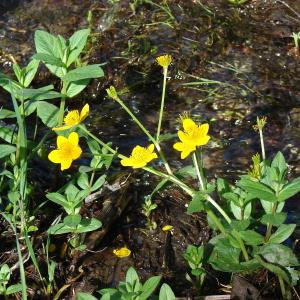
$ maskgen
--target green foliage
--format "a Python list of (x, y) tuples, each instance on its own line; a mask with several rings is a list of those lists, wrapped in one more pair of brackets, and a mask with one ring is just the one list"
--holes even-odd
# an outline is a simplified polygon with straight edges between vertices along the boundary
[(0, 295), (6, 296), (14, 294), (20, 292), (22, 289), (22, 285), (20, 284), (16, 284), (8, 286), (7, 286), (10, 280), (11, 272), (9, 267), (7, 264), (3, 264), (0, 269)]
[(161, 276), (154, 276), (150, 278), (143, 284), (140, 281), (137, 273), (134, 268), (130, 267), (126, 274), (126, 278), (125, 282), (120, 282), (118, 288), (114, 289), (103, 289), (99, 291), (102, 296), (100, 299), (102, 300), (105, 299), (128, 299), (145, 300), (149, 298), (154, 292), (158, 286), (161, 280)]

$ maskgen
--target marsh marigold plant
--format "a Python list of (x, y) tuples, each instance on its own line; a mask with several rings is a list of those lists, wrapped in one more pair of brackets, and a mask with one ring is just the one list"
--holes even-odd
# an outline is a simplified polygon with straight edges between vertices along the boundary
[(121, 162), (122, 166), (129, 166), (135, 168), (142, 168), (146, 166), (149, 162), (158, 157), (156, 153), (154, 151), (154, 145), (152, 144), (147, 147), (147, 148), (139, 146), (139, 145), (134, 148), (130, 157), (122, 159)]
[(64, 119), (64, 125), (62, 126), (53, 128), (53, 130), (60, 131), (72, 128), (73, 127), (80, 124), (81, 123), (86, 119), (89, 113), (89, 106), (87, 103), (82, 109), (79, 113), (79, 110), (73, 110), (69, 112), (68, 113)]
[(196, 147), (206, 145), (210, 139), (210, 138), (209, 134), (208, 136), (209, 124), (207, 123), (201, 125), (197, 125), (192, 119), (188, 118), (183, 118), (182, 123), (184, 131), (180, 130), (178, 132), (178, 136), (180, 140), (180, 142), (175, 143), (173, 147), (177, 150), (181, 152), (181, 159), (185, 159), (191, 153), (196, 150)]
[(54, 163), (61, 164), (61, 169), (62, 171), (66, 169), (70, 168), (71, 165), (73, 161), (79, 158), (82, 152), (82, 150), (78, 144), (79, 142), (79, 137), (77, 133), (73, 132), (69, 134), (68, 138), (67, 138), (63, 136), (58, 136), (57, 139), (57, 149), (50, 152), (48, 156), (49, 160)]

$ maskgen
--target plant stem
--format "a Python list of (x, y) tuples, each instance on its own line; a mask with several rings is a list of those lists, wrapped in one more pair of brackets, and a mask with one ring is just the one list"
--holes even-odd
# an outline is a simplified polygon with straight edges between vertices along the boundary
[[(196, 170), (200, 185), (201, 189), (203, 190), (207, 189), (206, 188), (204, 184), (205, 178), (204, 180), (202, 165), (202, 160), (199, 164), (196, 153), (194, 151), (193, 156), (193, 160)], [(211, 196), (207, 195), (207, 199), (218, 211), (230, 225), (231, 221), (231, 220), (227, 214), (220, 206)], [(202, 176), (201, 174), (202, 172)]]
[(278, 275), (278, 279), (280, 284), (280, 287), (283, 299), (286, 299), (286, 291), (284, 282), (281, 276)]
[(214, 222), (220, 231), (221, 233), (226, 234), (226, 231), (224, 227), (217, 216), (215, 214), (211, 209), (207, 208), (206, 209), (207, 215), (208, 215), (210, 219)]
[(161, 100), (161, 104), (159, 118), (156, 137), (156, 142), (159, 143), (160, 134), (162, 121), (164, 109), (165, 96), (166, 88), (166, 84), (168, 68), (166, 67), (164, 67), (163, 70), (163, 86)]
[(243, 241), (240, 236), (238, 232), (237, 231), (235, 235), (234, 233), (235, 238), (238, 240), (241, 250), (246, 261), (249, 261), (249, 257)]
[(260, 142), (261, 146), (262, 158), (264, 160), (266, 159), (265, 150), (264, 141), (262, 129), (259, 129)]
[[(65, 106), (66, 97), (67, 96), (62, 96), (60, 104), (58, 119), (58, 126), (62, 126), (64, 117), (64, 114)], [(66, 90), (67, 86), (65, 85), (67, 85), (63, 80), (63, 83), (61, 93), (64, 95), (66, 94)]]
[(193, 153), (192, 157), (193, 161), (196, 171), (199, 183), (199, 188), (203, 190), (205, 190), (205, 188), (204, 184), (203, 179), (200, 173), (199, 164), (197, 159), (196, 152), (193, 152)]
[[(267, 230), (265, 238), (266, 243), (268, 241), (272, 233), (272, 229), (273, 225), (272, 224), (268, 224)], [(274, 215), (276, 212), (278, 204), (279, 203), (275, 202), (272, 209), (272, 214)]]
[(132, 119), (140, 128), (146, 135), (149, 139), (155, 146), (159, 154), (168, 173), (171, 175), (173, 174), (171, 169), (168, 163), (162, 150), (161, 149), (159, 144), (153, 137), (150, 133), (137, 118), (125, 104), (119, 97), (114, 99), (117, 101), (125, 111), (129, 114)]

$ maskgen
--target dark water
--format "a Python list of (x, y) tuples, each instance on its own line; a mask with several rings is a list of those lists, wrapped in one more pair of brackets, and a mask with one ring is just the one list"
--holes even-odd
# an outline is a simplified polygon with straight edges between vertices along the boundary
[[(234, 180), (249, 167), (251, 156), (260, 151), (258, 137), (252, 128), (257, 116), (266, 116), (268, 121), (265, 131), (266, 151), (270, 157), (279, 150), (283, 151), (291, 167), (291, 176), (299, 175), (300, 117), (300, 75), (299, 57), (293, 54), (293, 41), (291, 33), (300, 31), (300, 1), (251, 1), (246, 5), (239, 7), (228, 6), (225, 2), (215, 0), (191, 1), (166, 1), (170, 6), (163, 5), (164, 1), (154, 1), (158, 6), (146, 1), (134, 8), (129, 6), (129, 1), (48, 0), (12, 1), (7, 0), (0, 4), (0, 62), (2, 71), (11, 73), (11, 60), (24, 64), (33, 53), (33, 34), (36, 29), (41, 29), (69, 37), (76, 29), (87, 27), (87, 14), (90, 9), (93, 15), (92, 26), (93, 37), (86, 56), (90, 63), (105, 63), (105, 78), (94, 81), (80, 97), (69, 103), (69, 107), (80, 107), (82, 103), (89, 102), (93, 108), (88, 122), (93, 131), (105, 140), (111, 141), (127, 154), (136, 143), (145, 144), (147, 140), (119, 106), (105, 97), (105, 88), (113, 84), (120, 91), (124, 100), (149, 129), (155, 132), (160, 102), (162, 75), (154, 60), (160, 54), (170, 53), (175, 60), (170, 69), (167, 91), (166, 110), (162, 133), (176, 133), (179, 126), (178, 116), (187, 110), (196, 120), (210, 122), (213, 139), (205, 152), (205, 162), (210, 177), (221, 176)], [(182, 161), (171, 147), (173, 140), (164, 145), (172, 166), (177, 167), (191, 163), (187, 160)], [(53, 77), (42, 68), (33, 85), (40, 86), (53, 81)], [(298, 215), (297, 197), (289, 206), (289, 211), (295, 211), (294, 216)], [(1, 92), (0, 103), (9, 102), (9, 97)]]

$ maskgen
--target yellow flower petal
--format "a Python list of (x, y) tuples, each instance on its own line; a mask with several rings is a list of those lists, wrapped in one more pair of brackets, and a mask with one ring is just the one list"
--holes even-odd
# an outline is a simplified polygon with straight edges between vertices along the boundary
[(185, 118), (187, 119), (183, 119), (182, 124), (185, 132), (188, 132), (197, 126), (193, 120), (189, 118)]
[(72, 160), (70, 159), (65, 159), (61, 161), (61, 171), (66, 170), (64, 169), (69, 169), (72, 163)]
[(161, 67), (166, 68), (171, 64), (172, 60), (172, 56), (170, 55), (163, 55), (158, 57), (157, 56), (156, 61)]
[(153, 152), (154, 150), (154, 144), (150, 144), (147, 148), (148, 151)]
[(172, 227), (174, 226), (169, 225), (166, 225), (162, 227), (162, 230), (165, 231), (169, 231), (174, 228)]
[(154, 145), (152, 144), (145, 148), (138, 145), (133, 149), (130, 157), (121, 160), (121, 165), (124, 166), (130, 166), (134, 168), (141, 168), (145, 166), (151, 161), (156, 158), (157, 158), (157, 154), (154, 152)]
[(73, 132), (69, 134), (68, 138), (62, 136), (58, 136), (57, 139), (57, 149), (50, 152), (48, 156), (48, 157), (51, 162), (61, 164), (61, 170), (69, 169), (71, 165), (73, 160), (75, 160), (81, 156), (82, 150), (78, 145), (79, 139), (77, 132)]
[(80, 123), (84, 121), (89, 114), (89, 104), (85, 104), (80, 113)]
[(115, 249), (114, 248), (113, 252), (118, 258), (122, 258), (130, 256), (131, 252), (131, 250), (125, 247), (121, 247), (123, 248)]
[(82, 152), (81, 148), (79, 146), (75, 146), (72, 150), (72, 152), (70, 156), (72, 160), (76, 160), (77, 159), (81, 156)]
[(71, 132), (68, 138), (68, 140), (72, 145), (77, 146), (79, 141), (79, 137), (77, 133), (75, 132)]
[(209, 130), (209, 124), (207, 123), (205, 123), (199, 126), (199, 127), (201, 134), (206, 135), (207, 135), (207, 134)]
[(48, 158), (51, 162), (56, 163), (60, 163), (61, 159), (61, 154), (60, 156), (61, 151), (59, 150), (54, 150), (49, 153)]
[(57, 148), (63, 148), (66, 143), (68, 143), (68, 139), (66, 137), (62, 136), (58, 136), (57, 139)]

